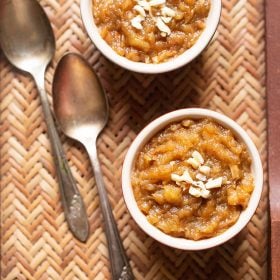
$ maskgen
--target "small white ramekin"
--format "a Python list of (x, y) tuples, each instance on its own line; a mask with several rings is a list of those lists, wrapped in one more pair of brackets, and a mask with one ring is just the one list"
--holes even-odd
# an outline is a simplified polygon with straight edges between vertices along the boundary
[(135, 72), (151, 74), (167, 72), (178, 68), (183, 66), (190, 62), (200, 54), (207, 46), (213, 37), (218, 25), (220, 17), (221, 11), (221, 0), (211, 0), (211, 8), (208, 17), (206, 21), (206, 27), (197, 41), (192, 47), (177, 57), (170, 60), (166, 62), (157, 64), (148, 64), (140, 62), (134, 62), (124, 57), (117, 54), (102, 38), (94, 21), (92, 10), (92, 0), (81, 0), (80, 5), (82, 20), (84, 24), (86, 30), (90, 38), (94, 44), (99, 50), (105, 56), (110, 60), (120, 66), (124, 68)]
[[(200, 250), (210, 248), (221, 244), (232, 238), (244, 228), (254, 214), (261, 197), (263, 182), (263, 172), (261, 160), (258, 152), (254, 144), (248, 135), (236, 122), (222, 114), (206, 109), (192, 108), (178, 110), (164, 115), (153, 121), (143, 129), (135, 139), (127, 152), (123, 166), (122, 175), (122, 188), (125, 202), (131, 215), (141, 229), (156, 240), (171, 247), (186, 250)], [(241, 212), (240, 216), (237, 222), (223, 233), (217, 236), (211, 238), (195, 241), (182, 238), (177, 238), (166, 234), (148, 222), (145, 215), (141, 212), (137, 205), (133, 192), (131, 184), (131, 174), (137, 155), (146, 143), (157, 133), (169, 124), (175, 122), (185, 119), (186, 118), (196, 119), (203, 118), (210, 118), (231, 130), (237, 138), (244, 142), (247, 148), (252, 161), (251, 169), (255, 182), (255, 187), (248, 204), (247, 208)]]

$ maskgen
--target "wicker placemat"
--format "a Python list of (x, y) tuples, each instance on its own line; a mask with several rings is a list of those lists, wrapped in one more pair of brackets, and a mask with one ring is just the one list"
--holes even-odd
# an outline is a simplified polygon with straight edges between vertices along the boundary
[[(123, 159), (130, 144), (140, 129), (157, 116), (175, 109), (196, 106), (213, 109), (224, 113), (233, 118), (246, 129), (261, 153), (266, 175), (266, 136), (264, 40), (264, 25), (263, 0), (224, 0), (221, 22), (214, 40), (208, 48), (198, 59), (182, 69), (169, 73), (158, 75), (141, 75), (124, 70), (107, 61), (94, 47), (86, 34), (81, 21), (78, 0), (40, 0), (52, 22), (57, 42), (56, 55), (46, 74), (46, 86), (50, 94), (54, 69), (60, 57), (67, 51), (81, 53), (97, 71), (110, 98), (110, 120), (99, 141), (99, 154), (108, 191), (124, 244), (137, 279), (267, 279), (267, 249), (268, 235), (267, 185), (265, 184), (262, 200), (254, 217), (245, 230), (232, 240), (223, 245), (213, 249), (199, 252), (186, 252), (169, 248), (156, 242), (141, 231), (129, 215), (123, 201), (120, 181)], [(85, 201), (90, 223), (90, 236), (86, 244), (80, 243), (73, 238), (66, 225), (61, 205), (57, 182), (44, 121), (37, 92), (33, 80), (12, 68), (2, 55), (1, 60), (1, 262), (1, 279), (110, 279), (109, 265), (101, 214), (98, 206), (99, 202), (92, 171), (86, 154), (82, 148), (69, 139), (63, 139), (72, 170)]]

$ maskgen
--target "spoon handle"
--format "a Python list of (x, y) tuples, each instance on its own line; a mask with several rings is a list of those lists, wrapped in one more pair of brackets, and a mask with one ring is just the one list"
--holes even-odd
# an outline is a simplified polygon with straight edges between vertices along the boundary
[(94, 144), (91, 142), (89, 143), (84, 143), (89, 155), (93, 168), (97, 187), (100, 199), (100, 203), (101, 209), (103, 215), (105, 226), (105, 232), (107, 240), (110, 260), (111, 264), (112, 278), (114, 280), (130, 280), (134, 279), (134, 277), (127, 257), (120, 237), (119, 233), (112, 211), (108, 198), (100, 166), (99, 160), (97, 155), (96, 142)]
[(47, 126), (48, 135), (51, 143), (54, 160), (56, 167), (56, 171), (58, 179), (65, 216), (68, 223), (70, 229), (76, 238), (83, 242), (87, 239), (89, 230), (86, 211), (82, 198), (77, 188), (73, 177), (64, 153), (62, 145), (57, 131), (55, 125), (52, 113), (49, 104), (46, 91), (45, 92), (44, 79), (45, 69), (40, 69), (40, 71), (36, 72), (33, 76), (37, 85), (39, 92)]

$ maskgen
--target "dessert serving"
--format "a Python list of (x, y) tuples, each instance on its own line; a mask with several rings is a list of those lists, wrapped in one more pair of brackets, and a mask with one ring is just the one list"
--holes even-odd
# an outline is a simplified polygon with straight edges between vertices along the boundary
[(236, 223), (241, 213), (248, 205), (249, 200), (254, 189), (254, 178), (251, 172), (251, 158), (244, 142), (237, 138), (231, 130), (209, 118), (193, 119), (189, 117), (179, 121), (170, 123), (148, 141), (141, 149), (136, 157), (131, 174), (131, 185), (137, 205), (148, 221), (163, 232), (174, 237), (181, 237), (192, 240), (198, 240), (213, 237), (219, 235)]
[(168, 61), (171, 58), (179, 55), (194, 45), (201, 34), (205, 27), (205, 22), (210, 10), (210, 0), (121, 0), (117, 1), (111, 0), (93, 0), (92, 8), (95, 23), (102, 37), (111, 47), (116, 53), (129, 59), (136, 62), (153, 63), (155, 64)]

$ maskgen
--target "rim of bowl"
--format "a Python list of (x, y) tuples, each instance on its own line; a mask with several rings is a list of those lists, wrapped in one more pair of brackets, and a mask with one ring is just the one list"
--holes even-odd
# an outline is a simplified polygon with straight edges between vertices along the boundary
[(207, 46), (211, 40), (214, 35), (219, 23), (222, 5), (220, 0), (211, 0), (211, 7), (208, 16), (206, 20), (206, 26), (202, 33), (195, 44), (189, 49), (184, 52), (178, 56), (165, 62), (157, 64), (148, 64), (140, 62), (134, 62), (116, 53), (106, 42), (101, 36), (96, 25), (95, 25), (92, 12), (92, 0), (81, 0), (80, 2), (81, 16), (86, 30), (91, 40), (100, 52), (110, 60), (120, 66), (126, 69), (136, 72), (149, 74), (162, 73), (174, 70), (190, 62), (198, 56)]
[[(125, 202), (130, 214), (142, 230), (159, 242), (174, 248), (185, 250), (199, 250), (208, 249), (224, 243), (240, 232), (248, 223), (254, 214), (259, 203), (261, 196), (263, 184), (263, 171), (260, 157), (256, 147), (251, 139), (242, 127), (228, 117), (220, 113), (208, 109), (190, 108), (177, 110), (166, 114), (156, 119), (149, 124), (140, 132), (131, 145), (126, 155), (123, 166), (122, 173), (122, 189)], [(244, 142), (252, 160), (251, 168), (255, 183), (255, 187), (251, 195), (247, 208), (241, 212), (237, 222), (220, 235), (206, 239), (199, 240), (195, 241), (182, 238), (173, 237), (163, 232), (148, 222), (145, 216), (138, 207), (133, 192), (131, 185), (131, 171), (134, 165), (135, 160), (138, 153), (147, 142), (158, 132), (172, 122), (179, 121), (187, 117), (194, 118), (210, 118), (231, 130), (237, 138)]]

